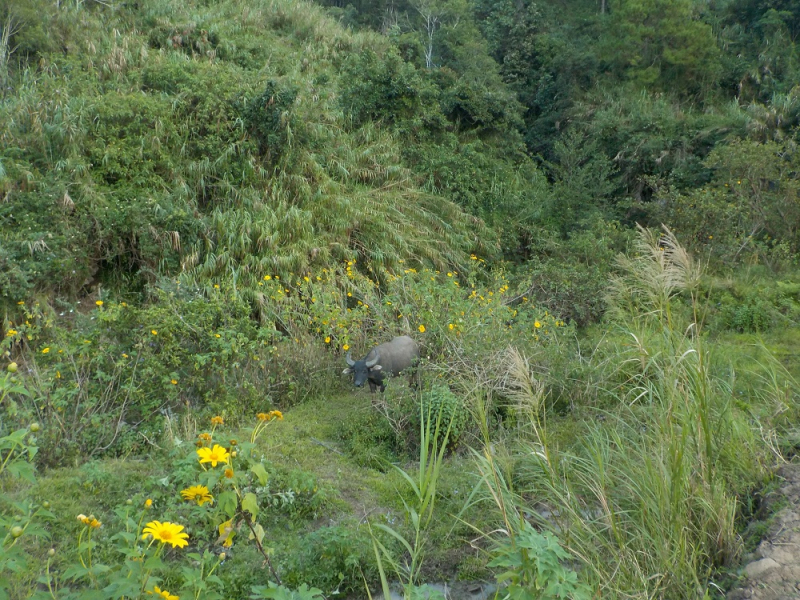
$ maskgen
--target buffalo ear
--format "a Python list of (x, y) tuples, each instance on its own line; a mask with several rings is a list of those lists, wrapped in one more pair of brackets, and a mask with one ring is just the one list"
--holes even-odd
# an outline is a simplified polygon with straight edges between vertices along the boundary
[(369, 371), (378, 371), (382, 370), (382, 366), (380, 365), (375, 365), (369, 369), (371, 370)]
[(342, 372), (343, 375), (347, 375), (352, 373), (353, 371), (352, 369), (348, 367), (349, 368), (345, 368)]

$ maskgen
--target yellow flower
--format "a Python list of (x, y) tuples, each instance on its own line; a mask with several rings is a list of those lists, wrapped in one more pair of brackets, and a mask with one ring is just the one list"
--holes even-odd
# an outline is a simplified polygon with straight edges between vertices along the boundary
[(98, 300), (94, 303), (99, 307), (102, 307), (104, 303), (103, 302), (102, 300)]
[(184, 526), (168, 522), (150, 521), (143, 530), (142, 540), (150, 536), (154, 539), (162, 543), (170, 543), (173, 547), (184, 547), (188, 545), (188, 535), (182, 531)]
[(455, 327), (453, 323), (450, 323), (448, 326), (450, 330), (453, 330)]
[(178, 381), (176, 379), (172, 379), (171, 382), (172, 385), (177, 385)]
[(211, 418), (211, 424), (214, 425), (220, 425), (224, 424), (224, 419), (220, 416), (215, 416)]
[(157, 330), (153, 329), (152, 331), (151, 329), (151, 334), (155, 336), (158, 333)]
[(418, 328), (418, 329), (420, 333), (424, 333), (426, 330), (425, 326), (424, 325), (420, 325)]
[(218, 284), (214, 284), (214, 289), (219, 289), (220, 286)]
[(181, 495), (185, 500), (196, 501), (199, 507), (207, 502), (213, 502), (213, 498), (206, 486), (198, 485), (187, 488), (181, 491)]
[(347, 297), (352, 297), (352, 293), (351, 292), (347, 292)]
[(264, 422), (269, 420), (269, 415), (266, 413), (262, 412), (257, 414), (257, 418), (261, 421)]
[(326, 336), (325, 341), (325, 343), (330, 343), (331, 339), (330, 336)]
[(229, 467), (224, 470), (224, 476), (227, 478), (233, 478), (234, 472), (230, 467)]
[(471, 254), (470, 257), (471, 260), (478, 260), (477, 256), (475, 254)]
[(47, 347), (42, 350), (42, 354), (46, 354), (50, 352), (50, 348), (48, 347)]
[(215, 334), (216, 339), (217, 338), (220, 338), (221, 336), (221, 334), (217, 334), (219, 333)]
[(198, 434), (198, 436), (201, 440), (209, 442), (211, 441), (212, 437), (209, 433), (202, 433)]
[(350, 349), (348, 348), (350, 348), (348, 344), (344, 344), (342, 347), (343, 350), (346, 351)]
[(179, 600), (179, 596), (170, 594), (167, 590), (163, 590), (155, 585), (152, 591), (147, 591), (147, 594), (151, 594), (154, 595), (159, 596), (165, 600)]
[(126, 302), (122, 302), (121, 305), (123, 307), (127, 307), (127, 303)]
[(200, 464), (210, 462), (212, 467), (216, 467), (218, 463), (227, 463), (229, 459), (229, 453), (225, 448), (217, 444), (216, 444), (211, 448), (201, 448), (196, 451), (200, 459)]
[(268, 281), (272, 279), (271, 275), (267, 275), (262, 278), (266, 281)]
[(95, 518), (90, 518), (89, 522), (87, 524), (92, 528), (97, 528), (101, 527), (102, 523)]
[(18, 331), (13, 329), (9, 329), (6, 335), (8, 336), (12, 336), (17, 335)]
[(145, 508), (149, 508), (151, 507), (153, 503), (152, 499), (148, 499), (150, 498), (146, 499), (145, 504), (144, 503)]
[(272, 418), (275, 418), (279, 420), (283, 420), (284, 416), (283, 418), (282, 412), (277, 410), (274, 410), (269, 413)]
[(541, 324), (538, 320), (534, 322), (534, 327), (538, 329), (539, 328), (541, 328)]

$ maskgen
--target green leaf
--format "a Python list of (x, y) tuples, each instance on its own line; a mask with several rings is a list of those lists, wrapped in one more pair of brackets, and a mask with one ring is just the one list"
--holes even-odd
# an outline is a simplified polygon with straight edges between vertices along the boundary
[(258, 541), (260, 545), (265, 537), (265, 532), (263, 528), (260, 524), (256, 523), (253, 528), (255, 535), (251, 532), (248, 539), (254, 539), (254, 536)]
[(20, 460), (16, 461), (12, 461), (7, 465), (6, 470), (10, 473), (12, 477), (20, 478), (32, 483), (35, 483), (35, 473), (33, 465), (25, 461)]
[(258, 479), (260, 484), (265, 487), (268, 482), (269, 476), (264, 467), (262, 463), (256, 463), (249, 469), (254, 473)]
[(236, 494), (230, 490), (222, 493), (217, 497), (217, 501), (220, 508), (228, 517), (232, 517), (236, 514), (237, 502)]
[(254, 519), (258, 514), (259, 509), (258, 506), (258, 501), (256, 495), (251, 492), (247, 493), (242, 501), (242, 510), (246, 511), (250, 513)]

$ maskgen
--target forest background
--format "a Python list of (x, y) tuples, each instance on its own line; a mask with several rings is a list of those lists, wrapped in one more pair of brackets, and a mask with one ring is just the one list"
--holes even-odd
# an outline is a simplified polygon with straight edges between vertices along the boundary
[[(0, 597), (136, 597), (167, 588), (187, 597), (360, 597), (396, 581), (409, 599), (433, 592), (424, 581), (498, 581), (500, 597), (722, 597), (767, 526), (761, 503), (775, 464), (793, 457), (798, 439), (800, 184), (797, 138), (800, 121), (800, 6), (789, 0), (561, 0), (427, 0), (311, 3), (286, 0), (3, 0), (0, 5), (0, 305), (4, 376), (0, 393)], [(339, 376), (347, 351), (359, 355), (395, 335), (412, 335), (422, 346), (421, 387), (415, 391), (394, 380), (385, 396), (370, 399)], [(190, 549), (140, 544), (144, 515), (155, 509), (154, 518), (186, 525)], [(198, 464), (195, 448), (223, 448), (231, 475)]]

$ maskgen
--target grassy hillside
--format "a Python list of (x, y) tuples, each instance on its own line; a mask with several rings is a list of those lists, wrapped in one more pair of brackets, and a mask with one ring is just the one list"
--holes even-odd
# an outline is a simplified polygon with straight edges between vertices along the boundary
[[(424, 192), (400, 161), (401, 141), (371, 122), (357, 123), (344, 100), (357, 83), (345, 69), (347, 61), (362, 55), (376, 62), (392, 51), (378, 35), (348, 33), (313, 7), (279, 2), (198, 5), (182, 3), (144, 3), (136, 6), (80, 4), (72, 8), (25, 3), (8, 7), (15, 33), (10, 42), (24, 71), (13, 78), (2, 105), (4, 223), (4, 298), (8, 306), (36, 291), (73, 299), (99, 286), (134, 294), (161, 275), (184, 273), (197, 283), (233, 277), (249, 301), (262, 305), (256, 285), (265, 274), (287, 275), (356, 258), (377, 276), (403, 258), (438, 265), (466, 265), (469, 252), (494, 252), (490, 235), (451, 203)], [(414, 111), (419, 100), (411, 88), (398, 101)]]

